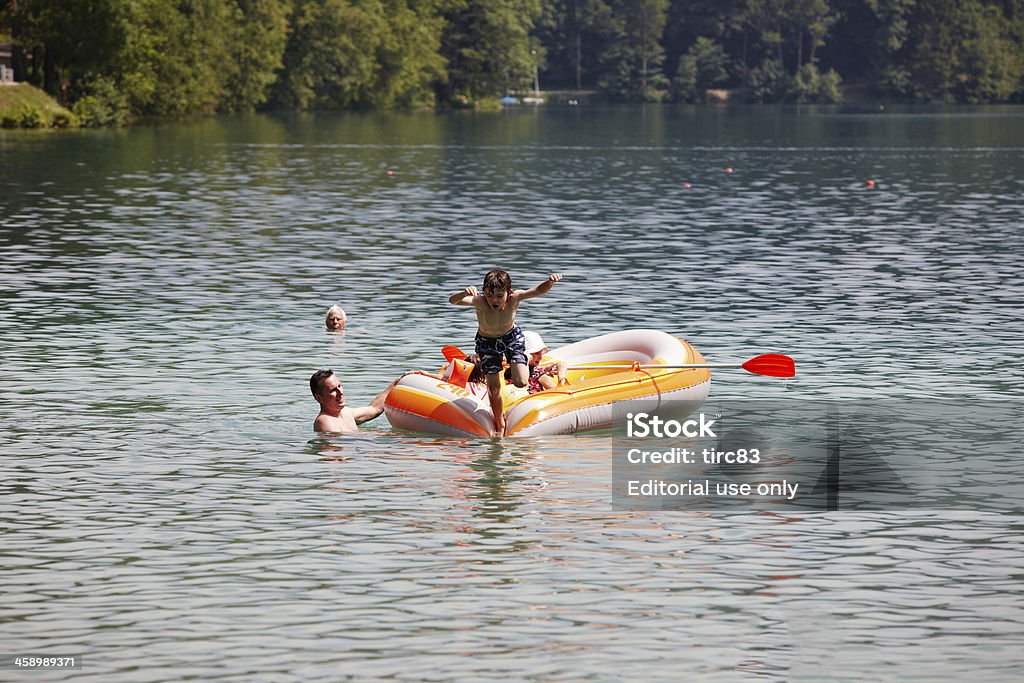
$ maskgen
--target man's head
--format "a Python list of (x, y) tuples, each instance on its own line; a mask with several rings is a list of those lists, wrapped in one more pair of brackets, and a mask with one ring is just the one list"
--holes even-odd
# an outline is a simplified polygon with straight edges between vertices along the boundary
[(345, 311), (336, 305), (332, 305), (327, 311), (325, 323), (328, 330), (339, 331), (344, 329), (347, 321)]
[(340, 414), (341, 409), (345, 406), (344, 390), (339, 379), (331, 369), (322, 369), (314, 373), (310, 379), (310, 391), (322, 408), (332, 413)]
[(506, 271), (499, 269), (493, 269), (485, 275), (483, 282), (483, 294), (488, 304), (494, 308), (499, 308), (504, 304), (512, 290), (512, 285), (510, 276)]

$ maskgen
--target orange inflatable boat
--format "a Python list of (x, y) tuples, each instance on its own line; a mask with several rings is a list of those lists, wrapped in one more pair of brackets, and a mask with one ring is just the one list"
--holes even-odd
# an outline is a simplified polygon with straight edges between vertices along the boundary
[[(570, 366), (566, 376), (570, 384), (531, 394), (508, 383), (502, 390), (506, 436), (530, 436), (568, 434), (612, 426), (612, 406), (619, 401), (639, 401), (636, 406), (651, 414), (657, 414), (663, 400), (683, 401), (696, 409), (709, 394), (711, 373), (709, 369), (669, 367), (705, 363), (704, 357), (687, 342), (667, 333), (649, 329), (636, 329), (602, 335), (554, 349), (544, 358), (543, 363), (563, 362)], [(387, 418), (395, 428), (452, 436), (491, 436), (494, 430), (493, 414), (485, 393), (473, 392), (456, 373), (454, 377), (417, 372), (404, 376), (389, 394), (385, 404)], [(677, 417), (680, 403), (673, 403)]]

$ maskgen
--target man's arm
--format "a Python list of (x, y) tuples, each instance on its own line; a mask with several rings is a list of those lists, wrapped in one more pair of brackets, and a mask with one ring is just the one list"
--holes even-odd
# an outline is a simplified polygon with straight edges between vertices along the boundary
[(357, 424), (361, 424), (380, 416), (384, 411), (384, 407), (387, 396), (401, 378), (410, 373), (406, 372), (401, 375), (397, 378), (383, 391), (374, 398), (368, 406), (353, 409), (353, 416)]
[(478, 295), (478, 291), (475, 286), (471, 285), (460, 291), (453, 293), (449, 298), (450, 304), (455, 305), (470, 306), (474, 304), (474, 300)]
[(548, 279), (536, 286), (527, 290), (520, 290), (516, 299), (523, 300), (536, 297), (547, 293), (555, 283), (561, 280), (563, 276), (559, 273), (553, 273)]

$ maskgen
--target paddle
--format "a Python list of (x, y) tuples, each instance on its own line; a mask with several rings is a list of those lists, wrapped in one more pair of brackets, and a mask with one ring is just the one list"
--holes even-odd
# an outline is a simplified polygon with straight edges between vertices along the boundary
[(446, 361), (450, 363), (452, 359), (457, 359), (461, 360), (466, 358), (468, 355), (456, 346), (452, 345), (448, 345), (443, 347), (441, 351)]
[(590, 369), (597, 370), (602, 369), (625, 368), (633, 369), (638, 371), (642, 369), (676, 369), (699, 368), (741, 368), (753, 374), (777, 377), (795, 377), (795, 360), (787, 355), (773, 353), (758, 355), (740, 364), (692, 364), (678, 365), (644, 364), (637, 363), (625, 364), (591, 365), (571, 366), (567, 369), (577, 370)]

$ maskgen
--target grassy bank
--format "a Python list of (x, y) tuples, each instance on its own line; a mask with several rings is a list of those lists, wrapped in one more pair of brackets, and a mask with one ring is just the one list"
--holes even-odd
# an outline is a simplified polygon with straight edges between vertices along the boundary
[(0, 85), (0, 127), (9, 128), (75, 127), (79, 125), (78, 119), (72, 112), (61, 106), (52, 98), (41, 90), (25, 83), (9, 85)]

